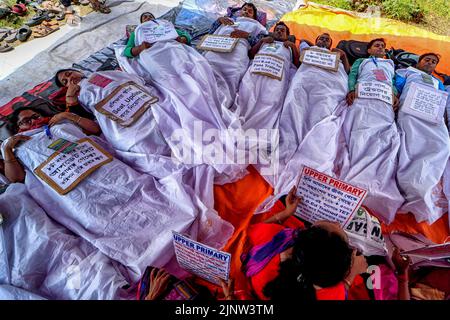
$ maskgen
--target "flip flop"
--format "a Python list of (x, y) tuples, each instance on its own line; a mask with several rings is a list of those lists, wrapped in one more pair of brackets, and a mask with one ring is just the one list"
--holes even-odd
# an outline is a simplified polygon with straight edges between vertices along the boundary
[(16, 4), (12, 6), (11, 11), (15, 14), (21, 16), (25, 15), (27, 12), (28, 11), (26, 6), (24, 5), (26, 4), (19, 3), (21, 4)]
[(59, 23), (56, 21), (44, 21), (42, 24), (42, 25), (51, 27), (52, 26), (59, 26)]
[(15, 49), (7, 44), (0, 44), (0, 52), (7, 52), (12, 50)]
[(41, 38), (47, 36), (52, 33), (60, 29), (58, 28), (60, 27), (49, 27), (41, 25), (41, 26), (36, 27), (33, 31), (33, 36), (36, 38)]
[(25, 42), (30, 36), (32, 33), (32, 32), (29, 26), (23, 25), (19, 30), (18, 28), (17, 36), (16, 36), (18, 40), (22, 41), (20, 42)]

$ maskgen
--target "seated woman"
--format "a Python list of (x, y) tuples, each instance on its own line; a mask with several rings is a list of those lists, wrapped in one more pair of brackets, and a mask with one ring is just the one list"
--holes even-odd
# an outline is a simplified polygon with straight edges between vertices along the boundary
[(406, 99), (414, 84), (445, 92), (445, 88), (440, 80), (432, 76), (440, 58), (437, 53), (427, 53), (420, 56), (417, 66), (398, 70), (396, 74), (396, 87), (400, 96), (400, 110), (397, 119), (401, 139), (397, 175), (397, 180), (400, 189), (406, 201), (399, 211), (414, 213), (417, 222), (427, 221), (430, 225), (448, 211), (447, 201), (442, 195), (442, 180), (450, 154), (450, 144), (449, 133), (443, 116), (434, 123), (402, 111), (408, 107), (407, 103), (412, 103)]
[(0, 242), (5, 250), (0, 250), (0, 264), (2, 268), (0, 275), (0, 284), (7, 284), (20, 288), (49, 299), (66, 300), (107, 300), (131, 298), (131, 294), (122, 288), (129, 284), (120, 272), (120, 265), (106, 256), (91, 244), (73, 233), (47, 216), (45, 212), (28, 193), (25, 185), (16, 183), (10, 185), (6, 192), (0, 196), (0, 211), (4, 220), (1, 226), (3, 235)]
[[(128, 73), (138, 75), (157, 89), (161, 94), (159, 107), (152, 110), (156, 120), (160, 127), (166, 141), (175, 145), (174, 136), (178, 136), (182, 131), (182, 147), (189, 148), (184, 153), (184, 158), (179, 158), (183, 163), (190, 164), (194, 163), (188, 156), (194, 153), (199, 162), (211, 165), (220, 173), (230, 169), (229, 174), (233, 175), (234, 171), (227, 166), (216, 164), (214, 157), (199, 151), (203, 149), (202, 139), (195, 139), (195, 129), (202, 134), (208, 130), (215, 131), (227, 129), (230, 125), (239, 127), (238, 119), (227, 109), (222, 109), (217, 85), (213, 70), (207, 60), (193, 48), (175, 41), (176, 33), (172, 23), (162, 19), (153, 19), (140, 24), (135, 31), (135, 43), (136, 47), (131, 50), (134, 58), (130, 58), (124, 55), (125, 47), (116, 47), (116, 56), (122, 69)], [(165, 29), (165, 33), (173, 36), (158, 40), (159, 28)], [(214, 147), (222, 149), (225, 142), (215, 142)], [(148, 44), (149, 33), (154, 42)], [(236, 171), (241, 172), (240, 167)]]
[[(391, 223), (404, 200), (398, 189), (395, 177), (398, 162), (397, 157), (400, 144), (400, 139), (395, 120), (394, 108), (399, 104), (396, 95), (396, 90), (393, 85), (394, 79), (394, 64), (392, 60), (384, 58), (386, 45), (384, 39), (374, 39), (368, 43), (369, 58), (363, 58), (356, 60), (352, 67), (349, 77), (349, 92), (346, 97), (349, 107), (343, 125), (343, 135), (345, 139), (346, 147), (340, 160), (341, 168), (339, 177), (344, 181), (369, 190), (363, 204), (373, 211), (375, 215), (386, 223)], [(355, 89), (357, 85), (362, 88), (360, 93), (367, 96), (357, 97)], [(388, 93), (373, 96), (381, 88)], [(366, 93), (371, 87), (377, 90)]]
[[(368, 267), (365, 257), (349, 246), (347, 233), (337, 224), (327, 221), (319, 221), (307, 228), (296, 218), (292, 217), (296, 210), (300, 200), (295, 195), (296, 188), (292, 188), (286, 199), (286, 208), (264, 222), (253, 225), (248, 233), (247, 250), (241, 257), (243, 270), (248, 278), (256, 298), (264, 300), (270, 299), (280, 301), (345, 300), (347, 296), (347, 291), (352, 285), (354, 279), (360, 274), (367, 272)], [(399, 287), (399, 298), (408, 300), (408, 282)], [(399, 272), (399, 279), (407, 279), (408, 268), (402, 264), (402, 268), (398, 268)], [(396, 266), (400, 264), (399, 259), (393, 259)]]
[[(81, 130), (92, 131), (87, 120), (76, 117), (68, 121), (66, 117), (46, 118), (37, 112), (29, 109), (17, 109), (13, 115), (12, 120), (20, 133), (4, 141), (2, 145), (3, 156), (5, 160), (5, 175), (12, 182), (24, 182), (29, 193), (40, 206), (55, 220), (89, 242), (107, 256), (125, 266), (129, 274), (127, 279), (134, 283), (140, 278), (148, 265), (163, 266), (173, 258), (172, 230), (182, 233), (192, 234), (194, 238), (216, 247), (224, 244), (232, 233), (230, 225), (219, 218), (216, 213), (206, 209), (196, 195), (182, 183), (182, 177), (173, 175), (157, 181), (152, 176), (139, 173), (113, 156), (105, 142), (96, 136), (88, 136)], [(209, 224), (197, 223), (197, 219), (200, 221), (207, 220)]]
[[(67, 88), (69, 103), (79, 105), (80, 109), (86, 109), (94, 114), (105, 138), (114, 148), (118, 158), (140, 172), (148, 173), (157, 178), (162, 178), (186, 167), (171, 156), (171, 149), (162, 134), (153, 114), (153, 110), (159, 107), (157, 100), (158, 94), (154, 88), (146, 85), (141, 78), (121, 71), (111, 71), (95, 72), (87, 78), (83, 73), (74, 69), (64, 69), (58, 71), (55, 76), (55, 82), (58, 86)], [(116, 97), (127, 90), (131, 90), (128, 95), (134, 94), (137, 98), (125, 104)], [(132, 108), (133, 104), (138, 107)]]
[(209, 31), (209, 34), (227, 36), (240, 39), (232, 52), (227, 53), (208, 51), (204, 53), (205, 58), (207, 59), (218, 76), (218, 82), (220, 89), (226, 94), (226, 100), (225, 104), (227, 108), (231, 107), (234, 102), (241, 80), (248, 68), (249, 64), (249, 58), (248, 53), (251, 47), (256, 44), (261, 37), (268, 34), (265, 28), (257, 19), (257, 9), (253, 3), (244, 3), (241, 8), (230, 17), (221, 17), (213, 24)]
[(299, 56), (297, 48), (295, 44), (287, 39), (290, 34), (289, 29), (286, 24), (282, 22), (278, 22), (275, 26), (273, 36), (269, 36), (261, 39), (250, 51), (249, 56), (253, 59), (257, 54), (276, 56), (277, 60), (283, 62), (281, 79), (276, 79), (267, 75), (255, 74), (251, 65), (242, 79), (236, 102), (237, 112), (242, 119), (243, 125), (243, 129), (273, 129), (278, 128), (278, 120), (290, 81), (291, 70), (299, 66)]

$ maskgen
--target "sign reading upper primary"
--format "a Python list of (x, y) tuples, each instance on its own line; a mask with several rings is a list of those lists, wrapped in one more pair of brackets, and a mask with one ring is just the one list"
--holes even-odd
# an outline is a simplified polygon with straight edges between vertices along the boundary
[(97, 103), (95, 107), (97, 111), (105, 115), (123, 126), (129, 126), (139, 119), (142, 114), (154, 103), (158, 101), (158, 98), (148, 94), (144, 88), (135, 83), (130, 81), (119, 86), (110, 94), (104, 99), (98, 103)]
[(437, 90), (433, 87), (416, 83), (412, 83), (409, 89), (401, 109), (404, 112), (433, 123), (439, 123), (443, 118), (447, 101), (449, 94), (446, 92)]
[(330, 52), (322, 50), (312, 48), (308, 49), (302, 50), (300, 60), (302, 63), (314, 66), (333, 71), (337, 71), (339, 67), (340, 60), (338, 54), (339, 53)]
[(387, 103), (391, 105), (393, 104), (393, 94), (391, 85), (384, 83), (380, 81), (369, 81), (365, 82), (359, 82), (357, 86), (357, 97), (364, 99), (375, 99), (380, 100)]
[(76, 142), (77, 146), (71, 151), (67, 153), (63, 153), (58, 151), (54, 153), (44, 162), (35, 169), (35, 173), (43, 180), (60, 194), (63, 195), (69, 192), (73, 189), (90, 174), (105, 164), (113, 160), (112, 156), (110, 155), (96, 143), (88, 138), (84, 138)]
[(343, 181), (339, 180), (308, 167), (304, 165), (297, 188), (297, 195), (303, 198), (297, 209), (296, 215), (303, 219), (312, 223), (321, 220), (325, 220), (339, 223), (343, 227), (345, 226), (362, 203), (367, 193), (365, 189), (354, 186)]
[(229, 279), (231, 256), (231, 254), (215, 249), (198, 242), (192, 240), (185, 236), (173, 231), (173, 241), (177, 260), (180, 266), (186, 270), (213, 283), (220, 285), (220, 279), (227, 281)]
[(239, 39), (221, 35), (205, 35), (202, 40), (197, 47), (201, 50), (213, 51), (218, 52), (232, 52), (234, 49)]
[(284, 60), (277, 56), (269, 54), (257, 54), (255, 56), (250, 69), (251, 73), (258, 74), (270, 77), (278, 80), (282, 80), (284, 67)]

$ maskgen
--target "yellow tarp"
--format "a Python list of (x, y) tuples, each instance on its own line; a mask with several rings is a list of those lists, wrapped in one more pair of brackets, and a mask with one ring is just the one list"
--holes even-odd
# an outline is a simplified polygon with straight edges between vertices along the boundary
[(388, 48), (392, 47), (420, 54), (427, 52), (435, 52), (441, 54), (441, 60), (436, 71), (450, 75), (450, 37), (435, 34), (418, 27), (413, 26), (397, 21), (385, 18), (378, 18), (374, 17), (366, 18), (359, 16), (350, 12), (309, 2), (307, 6), (291, 12), (284, 15), (281, 20), (285, 22), (297, 39), (305, 39), (314, 42), (317, 36), (324, 32), (329, 32), (333, 39), (333, 46), (336, 46), (339, 41), (344, 40), (370, 41), (370, 40), (378, 37), (382, 37), (386, 39)]

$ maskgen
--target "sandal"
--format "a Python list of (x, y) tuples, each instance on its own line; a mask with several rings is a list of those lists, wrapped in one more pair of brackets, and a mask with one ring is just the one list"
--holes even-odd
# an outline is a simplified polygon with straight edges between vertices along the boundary
[(97, 0), (94, 0), (91, 4), (92, 6), (94, 11), (97, 11), (105, 14), (109, 14), (111, 11), (111, 9), (106, 6), (102, 3)]
[(42, 24), (42, 25), (50, 27), (55, 26), (59, 26), (59, 23), (56, 21), (44, 21)]
[(8, 32), (8, 34), (4, 39), (5, 42), (10, 43), (15, 42), (17, 39), (17, 31), (19, 30), (12, 30)]
[(44, 21), (47, 20), (51, 20), (51, 19), (47, 11), (38, 10), (35, 16), (34, 16), (24, 24), (27, 25), (30, 27), (35, 26), (40, 24)]
[(28, 11), (26, 6), (24, 4), (20, 3), (21, 4), (16, 4), (12, 6), (11, 11), (13, 13), (19, 16), (24, 16), (27, 12)]
[(57, 26), (51, 27), (40, 25), (41, 26), (37, 26), (33, 31), (33, 36), (36, 38), (41, 38), (47, 36), (52, 33), (60, 29)]
[(62, 12), (61, 12), (57, 14), (56, 15), (55, 19), (58, 21), (61, 21), (65, 19), (65, 14), (63, 10)]
[(12, 50), (15, 49), (7, 44), (0, 44), (0, 52), (7, 52)]

